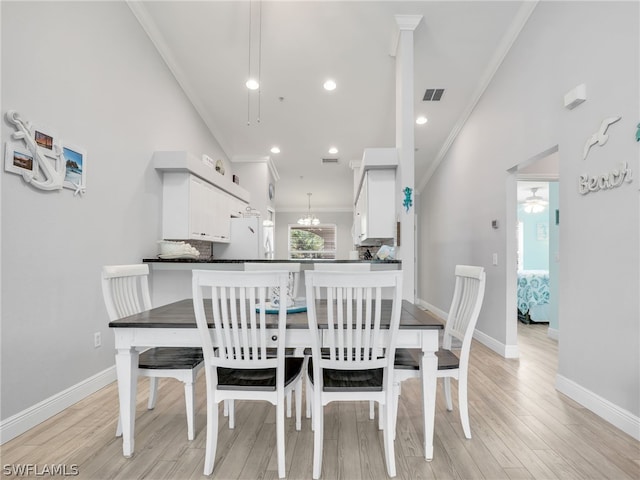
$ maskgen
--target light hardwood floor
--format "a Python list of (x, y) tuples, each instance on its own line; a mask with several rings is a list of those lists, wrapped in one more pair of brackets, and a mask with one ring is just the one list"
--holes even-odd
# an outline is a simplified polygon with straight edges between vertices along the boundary
[[(464, 439), (457, 410), (446, 412), (440, 385), (438, 393), (433, 462), (427, 462), (422, 458), (420, 387), (416, 380), (405, 381), (399, 408), (396, 447), (398, 479), (640, 479), (640, 443), (553, 389), (557, 363), (557, 344), (546, 336), (547, 326), (519, 324), (520, 359), (506, 360), (475, 341), (471, 349), (469, 403), (472, 440)], [(205, 437), (204, 375), (198, 378), (197, 396), (196, 439), (190, 443), (187, 438), (182, 385), (176, 381), (162, 379), (156, 409), (146, 410), (147, 381), (140, 381), (136, 427), (136, 453), (130, 460), (122, 457), (121, 440), (115, 437), (117, 402), (116, 384), (110, 385), (1, 447), (2, 465), (35, 464), (39, 466), (55, 464), (77, 465), (80, 479), (202, 479)], [(381, 433), (368, 417), (368, 403), (332, 404), (326, 407), (323, 479), (386, 479)], [(220, 422), (219, 443), (213, 479), (277, 479), (274, 406), (257, 402), (236, 402), (236, 429), (230, 431), (225, 421)], [(301, 432), (295, 432), (293, 419), (287, 419), (287, 479), (311, 479), (313, 441), (309, 420), (304, 419)], [(453, 381), (454, 403), (458, 397)]]

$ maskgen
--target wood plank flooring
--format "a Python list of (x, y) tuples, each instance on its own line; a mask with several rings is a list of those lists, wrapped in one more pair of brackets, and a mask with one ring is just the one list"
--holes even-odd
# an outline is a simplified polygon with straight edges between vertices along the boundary
[[(396, 445), (397, 479), (640, 479), (640, 443), (553, 389), (557, 366), (557, 343), (546, 336), (547, 325), (519, 324), (520, 359), (504, 359), (476, 341), (472, 346), (469, 381), (469, 404), (472, 440), (464, 439), (457, 409), (447, 413), (440, 385), (437, 404), (433, 462), (426, 462), (422, 456), (420, 386), (416, 379), (404, 382), (399, 406)], [(77, 466), (79, 479), (202, 479), (206, 424), (204, 375), (200, 375), (197, 386), (196, 437), (191, 443), (187, 439), (182, 385), (178, 381), (162, 379), (156, 409), (146, 410), (148, 381), (140, 380), (136, 426), (136, 453), (130, 460), (122, 457), (121, 440), (115, 437), (117, 406), (117, 385), (112, 384), (1, 447), (3, 477), (12, 478), (5, 466), (24, 464)], [(381, 434), (368, 416), (368, 403), (334, 403), (326, 407), (323, 473), (322, 479), (387, 479)], [(259, 402), (236, 402), (236, 428), (229, 431), (227, 422), (221, 417), (214, 479), (276, 479), (275, 407)], [(303, 429), (296, 433), (293, 419), (287, 419), (287, 479), (310, 479), (312, 470), (313, 435), (303, 411)], [(453, 381), (454, 405), (457, 398), (456, 385)]]

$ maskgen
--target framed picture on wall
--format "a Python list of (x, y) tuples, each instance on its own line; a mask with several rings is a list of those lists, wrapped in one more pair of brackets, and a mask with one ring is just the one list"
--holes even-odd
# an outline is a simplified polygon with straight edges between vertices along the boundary
[(536, 227), (537, 239), (538, 240), (547, 240), (548, 238), (548, 224), (544, 223), (537, 223)]
[(7, 141), (5, 149), (5, 171), (20, 174), (30, 173), (35, 176), (38, 170), (37, 162), (35, 160), (32, 153), (28, 149), (19, 147), (18, 145)]
[(65, 178), (63, 186), (66, 188), (77, 190), (86, 187), (86, 171), (87, 157), (86, 150), (81, 147), (72, 144), (64, 143), (63, 146), (63, 153), (65, 161)]
[(42, 154), (46, 156), (56, 158), (56, 153), (55, 146), (59, 145), (59, 141), (57, 135), (50, 130), (36, 125), (31, 127), (32, 136), (35, 142), (38, 146)]

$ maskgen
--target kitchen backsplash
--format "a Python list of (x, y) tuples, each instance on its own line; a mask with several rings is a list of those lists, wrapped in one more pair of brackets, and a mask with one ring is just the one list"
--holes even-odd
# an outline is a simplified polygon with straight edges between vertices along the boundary
[(212, 258), (212, 242), (208, 241), (200, 240), (196, 240), (190, 239), (192, 240), (174, 239), (165, 239), (172, 241), (183, 241), (189, 244), (200, 252), (200, 258)]

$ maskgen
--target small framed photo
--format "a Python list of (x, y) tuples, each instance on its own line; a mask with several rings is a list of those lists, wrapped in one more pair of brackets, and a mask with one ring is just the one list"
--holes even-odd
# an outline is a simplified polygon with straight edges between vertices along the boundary
[(60, 145), (56, 134), (47, 129), (35, 125), (31, 128), (33, 137), (35, 142), (41, 150), (44, 155), (55, 158), (56, 154), (55, 146)]
[(544, 223), (537, 223), (536, 227), (537, 239), (538, 240), (548, 240), (548, 234), (549, 236), (548, 228), (548, 224)]
[(81, 187), (86, 187), (86, 175), (87, 157), (86, 150), (81, 147), (67, 143), (63, 143), (62, 149), (65, 163), (65, 178), (63, 186), (66, 188), (77, 190)]
[(5, 149), (5, 171), (20, 174), (30, 173), (35, 176), (38, 170), (37, 162), (32, 153), (26, 149), (20, 147), (16, 144), (7, 141)]

